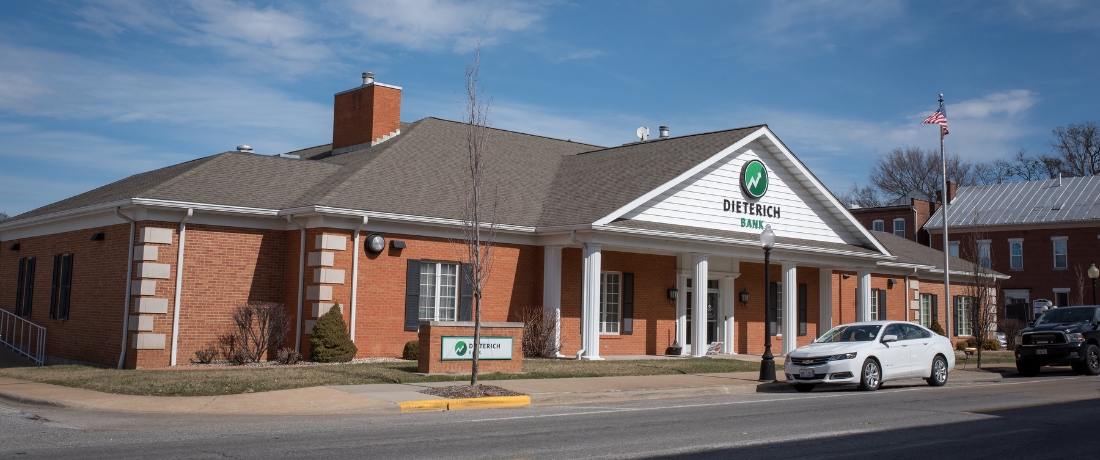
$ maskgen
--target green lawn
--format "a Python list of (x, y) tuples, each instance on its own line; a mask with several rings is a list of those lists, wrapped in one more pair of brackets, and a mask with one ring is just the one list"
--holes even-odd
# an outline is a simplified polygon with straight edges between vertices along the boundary
[[(202, 396), (238, 394), (250, 389), (256, 392), (326, 385), (423, 382), (438, 381), (468, 381), (469, 376), (416, 376), (417, 365), (409, 362), (290, 367), (198, 369), (194, 370), (118, 370), (76, 365), (1, 369), (0, 377), (4, 377), (119, 394), (159, 396)], [(481, 374), (480, 380), (527, 379), (715, 373), (754, 371), (759, 370), (759, 363), (728, 359), (686, 358), (674, 359), (586, 361), (566, 360), (525, 360), (523, 366), (524, 374)]]

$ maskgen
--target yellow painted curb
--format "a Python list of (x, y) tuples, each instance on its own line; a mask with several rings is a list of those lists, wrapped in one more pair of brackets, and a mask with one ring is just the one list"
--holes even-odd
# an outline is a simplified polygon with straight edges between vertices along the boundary
[(402, 412), (455, 410), (530, 406), (531, 402), (529, 396), (498, 396), (496, 397), (445, 399), (406, 401), (397, 403)]

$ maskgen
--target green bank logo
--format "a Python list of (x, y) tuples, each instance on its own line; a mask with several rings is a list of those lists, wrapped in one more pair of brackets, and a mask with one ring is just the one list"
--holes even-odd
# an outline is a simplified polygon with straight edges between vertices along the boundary
[(460, 341), (456, 343), (455, 347), (455, 351), (456, 355), (461, 356), (465, 356), (465, 355), (468, 350), (467, 346), (465, 342)]
[(769, 183), (768, 173), (762, 162), (758, 160), (751, 160), (743, 165), (740, 176), (740, 181), (741, 187), (747, 198), (754, 199), (762, 197), (767, 191)]

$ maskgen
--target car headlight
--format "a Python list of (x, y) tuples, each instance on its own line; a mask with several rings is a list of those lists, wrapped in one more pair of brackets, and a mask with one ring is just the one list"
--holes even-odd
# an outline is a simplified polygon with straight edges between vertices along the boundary
[(786, 356), (784, 363), (785, 365), (793, 363), (792, 362), (792, 360), (790, 356)]
[(1018, 344), (1022, 344), (1022, 332), (1018, 332), (1015, 336), (1014, 343), (1015, 344), (1020, 345)]
[(853, 352), (852, 353), (840, 354), (831, 356), (829, 359), (831, 361), (841, 360), (852, 359), (856, 357), (857, 353)]
[(1065, 333), (1066, 343), (1081, 343), (1085, 342), (1083, 334), (1079, 333)]

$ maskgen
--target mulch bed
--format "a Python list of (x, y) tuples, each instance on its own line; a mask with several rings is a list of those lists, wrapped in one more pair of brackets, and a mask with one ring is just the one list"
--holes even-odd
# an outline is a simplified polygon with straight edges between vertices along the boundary
[(418, 392), (422, 393), (447, 398), (477, 398), (495, 396), (521, 396), (525, 394), (516, 392), (496, 386), (480, 384), (476, 386), (466, 385), (457, 385), (442, 387), (430, 387)]

